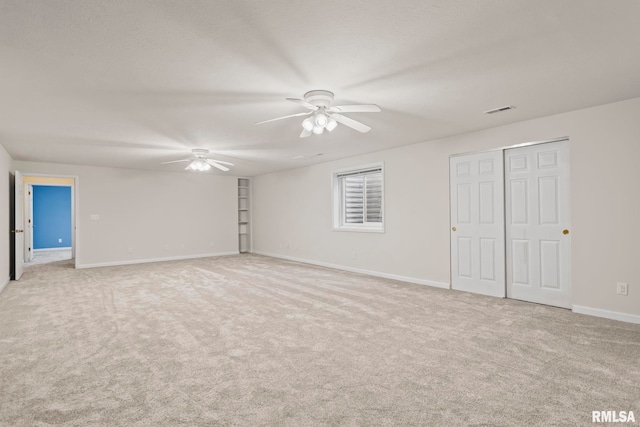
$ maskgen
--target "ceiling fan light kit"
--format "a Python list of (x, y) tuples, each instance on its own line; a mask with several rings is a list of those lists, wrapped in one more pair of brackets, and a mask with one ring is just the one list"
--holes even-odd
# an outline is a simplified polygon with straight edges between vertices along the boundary
[(333, 131), (337, 126), (337, 122), (335, 119), (331, 118), (329, 118), (326, 128), (329, 132)]
[(303, 99), (291, 98), (285, 98), (312, 111), (289, 115), (255, 123), (257, 125), (292, 117), (307, 116), (311, 116), (304, 119), (302, 123), (303, 130), (299, 137), (303, 138), (314, 134), (318, 135), (323, 133), (325, 129), (330, 132), (334, 130), (339, 123), (363, 133), (368, 132), (372, 128), (360, 122), (338, 113), (363, 112), (381, 112), (380, 107), (374, 104), (347, 105), (341, 106), (330, 106), (335, 96), (332, 92), (325, 90), (313, 90), (304, 94)]
[(328, 124), (328, 119), (326, 115), (322, 113), (317, 113), (315, 118), (315, 122), (316, 126), (325, 128), (324, 127)]
[(200, 159), (196, 159), (191, 162), (185, 169), (186, 170), (201, 171), (206, 171), (210, 169), (211, 169), (211, 165), (205, 161)]
[(185, 162), (190, 162), (188, 166), (184, 169), (193, 171), (204, 172), (209, 170), (214, 167), (225, 172), (230, 170), (225, 165), (234, 166), (234, 164), (232, 163), (213, 159), (208, 157), (209, 150), (205, 149), (192, 149), (193, 158), (164, 162), (160, 164), (167, 164)]
[(302, 123), (302, 127), (307, 131), (311, 132), (315, 126), (315, 125), (314, 121), (312, 117), (307, 117)]

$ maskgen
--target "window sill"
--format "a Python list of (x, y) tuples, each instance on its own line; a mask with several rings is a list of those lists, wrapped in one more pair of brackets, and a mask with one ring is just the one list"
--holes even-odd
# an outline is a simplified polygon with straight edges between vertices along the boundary
[(333, 231), (346, 232), (354, 232), (375, 233), (385, 233), (384, 227), (370, 227), (372, 228), (364, 227), (333, 227), (332, 229)]

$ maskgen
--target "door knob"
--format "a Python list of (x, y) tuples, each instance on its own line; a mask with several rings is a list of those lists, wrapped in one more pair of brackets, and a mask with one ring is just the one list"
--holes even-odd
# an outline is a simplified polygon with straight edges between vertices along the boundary
[(569, 234), (569, 230), (568, 229), (564, 229), (562, 233), (565, 235)]
[(455, 227), (456, 226), (452, 227), (452, 231), (454, 231), (454, 232), (458, 229)]

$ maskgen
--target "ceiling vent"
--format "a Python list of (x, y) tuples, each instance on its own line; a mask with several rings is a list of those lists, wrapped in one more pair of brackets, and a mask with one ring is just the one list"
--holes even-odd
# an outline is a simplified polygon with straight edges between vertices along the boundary
[(507, 106), (500, 107), (484, 111), (485, 114), (492, 114), (501, 112), (509, 110), (516, 108), (515, 107), (511, 105), (507, 105)]

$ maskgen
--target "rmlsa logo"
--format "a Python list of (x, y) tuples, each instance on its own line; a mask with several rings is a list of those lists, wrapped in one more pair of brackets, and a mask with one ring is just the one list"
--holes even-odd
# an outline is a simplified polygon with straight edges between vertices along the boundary
[(592, 423), (628, 423), (636, 421), (635, 416), (633, 411), (592, 411)]

